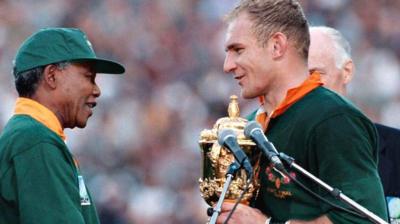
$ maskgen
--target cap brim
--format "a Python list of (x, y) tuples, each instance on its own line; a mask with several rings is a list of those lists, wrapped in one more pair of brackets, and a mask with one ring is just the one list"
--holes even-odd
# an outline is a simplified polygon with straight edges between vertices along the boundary
[(96, 73), (116, 74), (121, 74), (125, 72), (125, 70), (124, 66), (116, 62), (109, 60), (98, 58), (81, 58), (83, 59), (72, 60), (75, 61), (85, 61), (92, 62), (94, 66)]

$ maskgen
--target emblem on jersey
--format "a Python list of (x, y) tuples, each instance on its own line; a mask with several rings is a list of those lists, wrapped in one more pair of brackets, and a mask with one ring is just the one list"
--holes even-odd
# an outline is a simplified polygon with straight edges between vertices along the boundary
[[(273, 167), (270, 165), (269, 167), (268, 165), (265, 172), (267, 177), (269, 181), (274, 183), (276, 188), (279, 189), (281, 186), (281, 184), (287, 184), (291, 183), (291, 179), (287, 176), (285, 176), (278, 174), (275, 172), (273, 172)], [(296, 176), (297, 175), (293, 172), (288, 173), (293, 177), (295, 178)]]
[[(273, 194), (274, 194), (275, 197), (284, 199), (285, 198), (292, 196), (292, 192), (279, 189), (283, 186), (291, 183), (291, 179), (287, 176), (282, 174), (277, 171), (270, 165), (268, 166), (267, 166), (265, 170), (265, 174), (269, 182), (273, 183), (274, 188), (272, 187), (267, 187), (267, 191)], [(290, 176), (295, 178), (296, 176), (297, 175), (293, 172), (289, 172)]]

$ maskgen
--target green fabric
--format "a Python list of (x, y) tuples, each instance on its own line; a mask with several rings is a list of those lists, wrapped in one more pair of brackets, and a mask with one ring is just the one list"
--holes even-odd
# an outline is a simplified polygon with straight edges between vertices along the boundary
[(17, 53), (15, 60), (15, 70), (14, 75), (17, 75), (24, 71), (38, 67), (54, 63), (65, 61), (90, 61), (94, 63), (94, 66), (97, 73), (102, 73), (119, 74), (124, 73), (125, 70), (123, 66), (116, 62), (97, 58), (93, 49), (85, 34), (81, 30), (74, 28), (46, 28), (40, 30), (29, 37), (21, 46)]
[(60, 137), (49, 129), (29, 116), (23, 115), (15, 115), (9, 121), (0, 136), (0, 223), (21, 224), (25, 223), (36, 224), (95, 224), (99, 223), (95, 207), (91, 199), (92, 204), (85, 206), (81, 205), (78, 184), (78, 171), (74, 164), (72, 156), (67, 147)]
[[(377, 135), (374, 125), (357, 109), (350, 103), (336, 94), (322, 87), (318, 87), (292, 106), (283, 114), (271, 120), (266, 133), (269, 140), (274, 144), (278, 151), (283, 152), (294, 158), (297, 164), (318, 177), (328, 184), (341, 190), (344, 194), (368, 209), (385, 220), (387, 220), (387, 214), (382, 186), (377, 171)], [(370, 223), (370, 222), (333, 208), (329, 205), (315, 198), (288, 179), (282, 177), (270, 167), (263, 156), (260, 174), (261, 188), (255, 205), (266, 214), (272, 216), (274, 222), (283, 222), (290, 219), (311, 220), (326, 214), (333, 223)], [(290, 173), (311, 189), (338, 205), (345, 206), (342, 202), (335, 199), (307, 178), (294, 171), (289, 169)], [(255, 112), (247, 118), (254, 119)]]

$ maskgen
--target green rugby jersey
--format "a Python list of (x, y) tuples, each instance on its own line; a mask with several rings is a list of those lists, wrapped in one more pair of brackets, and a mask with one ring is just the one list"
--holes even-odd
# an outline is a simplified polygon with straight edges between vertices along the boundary
[[(333, 92), (322, 87), (318, 87), (290, 107), (282, 114), (270, 120), (266, 134), (269, 140), (274, 144), (278, 151), (283, 152), (295, 159), (298, 164), (333, 187), (340, 189), (346, 195), (385, 220), (387, 220), (387, 214), (383, 191), (377, 169), (378, 150), (377, 143), (377, 135), (374, 124), (349, 102)], [(284, 222), (291, 219), (311, 220), (325, 214), (335, 223), (371, 223), (369, 221), (332, 208), (331, 206), (315, 198), (295, 184), (288, 178), (283, 177), (272, 169), (267, 161), (262, 157), (260, 168), (261, 187), (256, 202), (256, 207), (266, 214), (272, 217), (273, 222)], [(332, 197), (324, 190), (308, 179), (295, 171), (289, 169), (290, 174), (295, 176), (308, 187), (331, 201), (342, 206), (346, 206)], [(255, 112), (248, 119), (254, 120)]]
[(55, 133), (39, 122), (27, 115), (14, 115), (6, 125), (0, 137), (0, 224), (7, 224), (31, 223), (50, 224), (95, 224), (99, 223), (98, 216), (94, 205), (88, 192), (86, 200), (82, 201), (80, 191), (87, 192), (86, 186), (79, 188), (79, 171), (74, 162), (73, 157), (62, 139)]

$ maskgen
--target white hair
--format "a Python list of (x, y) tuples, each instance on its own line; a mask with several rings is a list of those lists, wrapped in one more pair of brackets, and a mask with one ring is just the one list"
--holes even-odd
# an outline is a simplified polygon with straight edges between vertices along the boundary
[(351, 48), (349, 43), (339, 31), (333, 28), (324, 26), (316, 26), (314, 27), (310, 27), (310, 31), (319, 31), (325, 34), (330, 37), (333, 41), (333, 44), (336, 52), (335, 53), (335, 63), (337, 68), (341, 69), (348, 60), (351, 60)]

